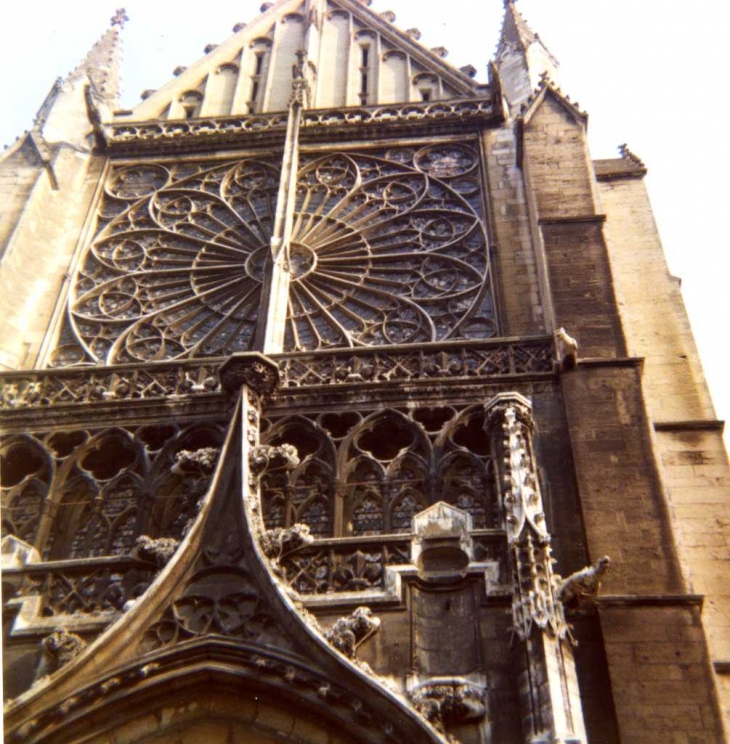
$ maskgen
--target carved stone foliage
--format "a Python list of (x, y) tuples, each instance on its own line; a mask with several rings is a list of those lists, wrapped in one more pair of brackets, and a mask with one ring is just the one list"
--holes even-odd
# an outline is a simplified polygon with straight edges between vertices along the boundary
[(470, 513), (476, 529), (497, 526), (497, 506), (494, 494), (493, 468), (488, 437), (484, 431), (484, 411), (476, 405), (458, 414), (452, 408), (399, 410), (387, 409), (369, 414), (352, 412), (321, 414), (315, 419), (295, 415), (278, 420), (265, 435), (266, 441), (295, 444), (302, 460), (291, 473), (279, 472), (261, 480), (264, 518), (268, 528), (285, 527), (298, 522), (307, 524), (315, 536), (365, 536), (396, 533), (410, 533), (412, 516), (438, 501), (445, 501)]
[(462, 678), (445, 678), (431, 681), (421, 684), (410, 693), (409, 697), (415, 708), (430, 722), (442, 731), (446, 725), (482, 720), (486, 716), (485, 693), (483, 688)]
[(339, 618), (330, 629), (325, 632), (325, 638), (339, 651), (350, 659), (355, 659), (357, 648), (364, 642), (378, 631), (380, 626), (380, 619), (372, 615), (372, 611), (367, 607), (360, 607), (348, 616)]
[(145, 534), (137, 538), (135, 547), (133, 554), (144, 560), (151, 561), (161, 568), (165, 565), (175, 553), (179, 545), (179, 541), (175, 538), (151, 538)]
[[(440, 144), (397, 148), (375, 152), (347, 152), (325, 155), (301, 155), (289, 268), (291, 278), (285, 348), (296, 350), (491, 337), (496, 331), (490, 291), (487, 242), (481, 211), (478, 150), (469, 144)], [(142, 164), (116, 167), (108, 178), (99, 215), (99, 229), (73, 282), (66, 325), (52, 363), (57, 366), (91, 363), (116, 364), (230, 354), (250, 349), (256, 325), (263, 281), (267, 272), (280, 171), (275, 159), (253, 158), (205, 164)]]
[[(8, 436), (0, 446), (1, 464), (0, 481), (3, 509), (3, 532), (17, 536), (34, 545), (46, 560), (124, 555), (133, 550), (140, 534), (155, 538), (180, 538), (189, 522), (197, 513), (197, 504), (207, 488), (223, 434), (220, 426), (198, 424), (185, 427), (174, 424), (160, 424), (121, 429), (59, 431), (46, 435)], [(195, 462), (198, 450), (204, 454)]]

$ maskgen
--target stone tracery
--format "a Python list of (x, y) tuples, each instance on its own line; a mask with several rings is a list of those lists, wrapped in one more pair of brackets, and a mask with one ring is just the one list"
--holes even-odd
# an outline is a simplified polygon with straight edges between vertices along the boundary
[[(492, 337), (496, 330), (490, 295), (487, 241), (481, 214), (478, 154), (467, 143), (319, 155), (302, 153), (298, 181), (289, 269), (292, 277), (285, 345), (289, 351)], [(99, 220), (99, 231), (76, 278), (70, 301), (67, 325), (52, 361), (57, 367), (83, 363), (129, 363), (229, 354), (252, 347), (268, 260), (280, 169), (274, 161), (252, 157), (220, 164), (146, 164), (118, 167), (108, 180)]]

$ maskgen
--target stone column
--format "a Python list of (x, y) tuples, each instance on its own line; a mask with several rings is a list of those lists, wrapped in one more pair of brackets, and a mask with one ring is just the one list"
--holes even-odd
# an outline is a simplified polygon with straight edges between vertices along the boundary
[(572, 640), (561, 602), (556, 598), (550, 535), (547, 529), (532, 447), (533, 421), (531, 403), (518, 393), (501, 393), (485, 405), (487, 429), (498, 466), (500, 481), (502, 518), (509, 545), (513, 587), (512, 607), (514, 636), (521, 642), (518, 651), (524, 740), (530, 744), (583, 744), (587, 743), (572, 649)]

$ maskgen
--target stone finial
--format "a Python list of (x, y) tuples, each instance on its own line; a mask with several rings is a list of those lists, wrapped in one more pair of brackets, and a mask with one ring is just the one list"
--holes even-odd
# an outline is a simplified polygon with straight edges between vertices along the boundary
[(260, 13), (264, 13), (274, 6), (275, 2), (264, 2), (260, 7)]
[(459, 68), (461, 72), (471, 78), (475, 77), (477, 73), (477, 69), (473, 65), (469, 64)]
[(215, 50), (218, 46), (218, 44), (214, 44), (210, 43), (212, 44), (207, 44), (204, 49), (204, 54), (208, 54)]
[(181, 65), (176, 67), (173, 71), (173, 76), (177, 77), (181, 75), (187, 70), (186, 66)]
[(151, 96), (155, 93), (156, 93), (156, 89), (145, 89), (140, 95), (141, 99), (144, 100), (148, 99)]
[(380, 13), (380, 17), (389, 22), (393, 24), (396, 20), (396, 15), (393, 11), (387, 10)]
[(421, 37), (421, 33), (419, 29), (415, 28), (411, 28), (404, 31), (408, 36), (417, 42)]
[(111, 18), (110, 23), (112, 27), (117, 26), (123, 28), (125, 23), (129, 21), (129, 17), (128, 17), (124, 8), (119, 8)]
[(447, 57), (449, 53), (447, 49), (442, 46), (439, 46), (431, 48), (431, 52), (435, 54), (442, 59)]
[(234, 25), (232, 29), (233, 33), (237, 33), (244, 29), (247, 25), (247, 23), (243, 22), (239, 22)]

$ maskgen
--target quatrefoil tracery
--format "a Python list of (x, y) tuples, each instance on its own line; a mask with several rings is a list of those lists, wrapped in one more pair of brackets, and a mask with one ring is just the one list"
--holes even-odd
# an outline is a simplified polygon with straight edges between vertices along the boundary
[[(412, 148), (400, 147), (376, 154), (359, 152), (301, 156), (289, 259), (291, 278), (285, 348), (296, 350), (438, 341), (450, 338), (485, 338), (495, 333), (489, 288), (487, 242), (481, 214), (477, 154), (469, 145), (453, 144)], [(69, 327), (54, 363), (62, 365), (90, 362), (110, 364), (226, 354), (251, 349), (259, 314), (264, 276), (270, 268), (270, 248), (280, 169), (276, 162), (250, 158), (235, 162), (189, 166), (136, 165), (118, 168), (109, 180), (100, 216), (107, 221), (96, 237), (75, 280), (69, 304)]]

